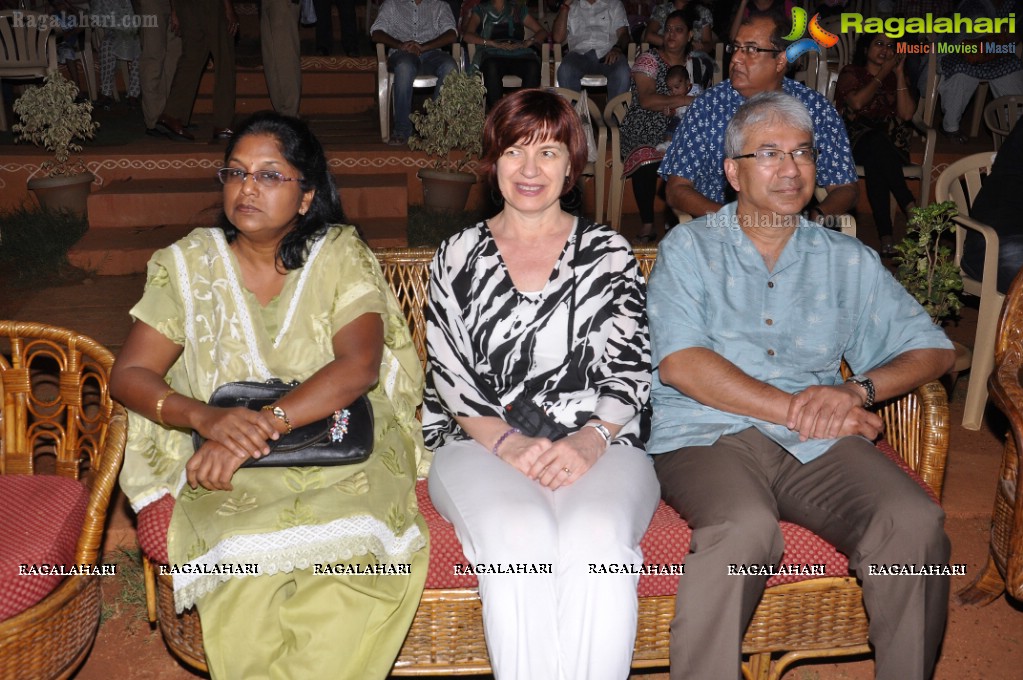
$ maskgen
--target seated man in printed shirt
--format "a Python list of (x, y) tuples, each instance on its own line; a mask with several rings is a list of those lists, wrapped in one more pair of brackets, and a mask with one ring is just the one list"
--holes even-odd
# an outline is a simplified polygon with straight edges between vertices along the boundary
[(690, 108), (685, 119), (677, 129), (660, 168), (660, 174), (665, 179), (668, 205), (677, 211), (699, 216), (715, 212), (726, 202), (726, 183), (723, 169), (725, 128), (736, 110), (749, 98), (762, 92), (782, 91), (800, 100), (810, 113), (820, 154), (817, 166), (816, 184), (827, 189), (827, 197), (809, 210), (808, 216), (819, 222), (833, 224), (827, 217), (845, 213), (854, 207), (858, 198), (857, 176), (845, 127), (834, 106), (822, 94), (783, 76), (788, 65), (783, 37), (789, 30), (778, 17), (767, 15), (747, 19), (741, 24), (734, 43), (729, 48), (732, 53), (729, 79), (706, 91)]

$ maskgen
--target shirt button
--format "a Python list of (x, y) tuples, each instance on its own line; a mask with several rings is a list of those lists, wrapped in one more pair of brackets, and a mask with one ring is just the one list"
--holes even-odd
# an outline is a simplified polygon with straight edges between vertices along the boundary
[(769, 288), (773, 288), (775, 285), (773, 281), (769, 281), (767, 284), (767, 285)]
[(773, 320), (769, 318), (765, 320), (765, 323), (769, 326), (773, 325)]
[(768, 348), (767, 353), (769, 356), (773, 356), (775, 355), (775, 351), (773, 349), (769, 349)]

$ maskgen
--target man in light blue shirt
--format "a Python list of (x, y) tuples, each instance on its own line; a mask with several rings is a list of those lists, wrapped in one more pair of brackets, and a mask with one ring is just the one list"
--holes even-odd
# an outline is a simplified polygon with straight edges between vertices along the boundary
[[(671, 231), (662, 243), (649, 285), (648, 302), (654, 371), (652, 433), (649, 445), (665, 498), (692, 526), (694, 548), (679, 586), (677, 615), (672, 624), (671, 679), (739, 678), (741, 640), (764, 588), (767, 576), (728, 576), (728, 564), (779, 564), (784, 548), (778, 519), (803, 525), (843, 551), (863, 585), (878, 678), (919, 679), (930, 677), (943, 633), (948, 591), (947, 576), (903, 578), (870, 575), (870, 564), (946, 564), (950, 553), (941, 510), (923, 490), (872, 445), (884, 426), (870, 405), (905, 393), (947, 372), (955, 358), (950, 341), (884, 268), (876, 254), (855, 239), (817, 226), (799, 216), (813, 192), (817, 158), (812, 120), (801, 102), (778, 91), (752, 97), (735, 113), (725, 135), (724, 171), (738, 201)], [(843, 356), (857, 374), (844, 383), (839, 372)]]

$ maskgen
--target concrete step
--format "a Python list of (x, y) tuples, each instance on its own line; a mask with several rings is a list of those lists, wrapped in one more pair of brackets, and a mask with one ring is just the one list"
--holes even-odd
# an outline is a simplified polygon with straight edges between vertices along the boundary
[[(196, 228), (195, 224), (174, 224), (149, 227), (125, 228), (121, 227), (91, 228), (68, 253), (69, 262), (73, 265), (99, 275), (125, 275), (145, 272), (147, 263), (155, 251), (170, 245)], [(377, 217), (353, 221), (359, 225), (369, 245), (374, 248), (393, 247), (403, 247), (407, 245), (406, 219), (393, 217)]]
[[(305, 57), (303, 61), (302, 74), (302, 94), (353, 93), (376, 94), (376, 73), (374, 60), (372, 69), (357, 67), (348, 69), (344, 64), (356, 64), (361, 60), (348, 58), (324, 57)], [(236, 92), (239, 97), (267, 93), (265, 75), (261, 66), (248, 68), (242, 67), (236, 68)], [(215, 79), (213, 70), (208, 68), (200, 81), (199, 94), (212, 95)]]
[(408, 212), (408, 181), (406, 173), (371, 173), (369, 174), (351, 174), (335, 175), (334, 179), (339, 191), (342, 206), (347, 219), (360, 223), (372, 218), (393, 219), (400, 221), (404, 227)]
[[(89, 195), (88, 204), (90, 229), (107, 228), (137, 229), (171, 224), (205, 226), (215, 220), (222, 198), (222, 187), (213, 176), (207, 177), (167, 179), (131, 179), (114, 181), (102, 189)], [(343, 208), (348, 219), (356, 222), (371, 218), (390, 218), (404, 222), (407, 216), (408, 197), (407, 176), (404, 172), (334, 175)]]
[[(300, 116), (331, 114), (361, 114), (370, 117), (376, 117), (376, 94), (338, 92), (329, 94), (316, 94), (303, 91), (300, 101)], [(265, 91), (261, 94), (245, 95), (236, 95), (235, 112), (237, 118), (259, 111), (273, 109), (269, 96)], [(213, 102), (212, 95), (199, 94), (196, 99), (194, 110), (195, 114), (213, 114)]]
[(131, 179), (114, 181), (100, 190), (90, 194), (88, 201), (90, 230), (98, 228), (124, 228), (130, 230), (172, 224), (208, 225), (215, 218), (221, 201), (222, 190), (219, 182), (210, 171), (209, 176), (200, 178), (174, 179)]
[(122, 275), (146, 272), (146, 263), (155, 251), (168, 246), (186, 235), (198, 226), (193, 224), (127, 228), (113, 227), (99, 228), (91, 226), (84, 236), (69, 250), (68, 259), (72, 265), (99, 275)]

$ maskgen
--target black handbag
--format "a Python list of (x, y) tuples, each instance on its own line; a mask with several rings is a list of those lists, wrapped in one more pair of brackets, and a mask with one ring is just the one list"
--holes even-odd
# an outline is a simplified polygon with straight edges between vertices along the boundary
[(553, 441), (566, 437), (570, 433), (568, 429), (548, 415), (544, 409), (533, 401), (524, 391), (510, 403), (504, 407), (505, 412), (504, 419), (507, 423), (529, 437), (543, 437)]
[[(325, 418), (296, 428), (275, 440), (267, 440), (272, 452), (259, 458), (250, 458), (240, 467), (276, 467), (331, 466), (361, 463), (367, 460), (372, 452), (374, 433), (373, 411), (368, 398), (363, 394), (347, 407)], [(223, 408), (242, 407), (258, 411), (264, 406), (274, 403), (295, 388), (299, 383), (284, 383), (276, 378), (266, 382), (243, 381), (226, 383), (216, 388), (209, 400), (209, 405)], [(192, 431), (193, 448), (198, 450), (205, 440), (198, 432)]]

